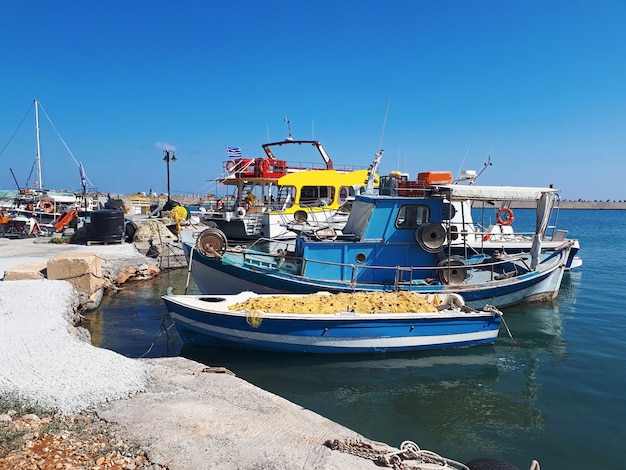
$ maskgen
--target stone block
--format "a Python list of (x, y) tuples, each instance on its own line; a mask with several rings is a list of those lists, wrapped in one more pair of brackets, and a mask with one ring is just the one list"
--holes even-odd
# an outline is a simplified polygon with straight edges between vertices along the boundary
[(48, 261), (47, 268), (47, 279), (65, 280), (71, 283), (78, 292), (86, 292), (91, 295), (103, 286), (104, 282), (102, 274), (101, 263), (99, 256), (95, 253), (64, 253), (55, 256)]
[(44, 279), (47, 265), (44, 263), (24, 263), (6, 270), (4, 276), (3, 280), (7, 281), (10, 280), (29, 280)]

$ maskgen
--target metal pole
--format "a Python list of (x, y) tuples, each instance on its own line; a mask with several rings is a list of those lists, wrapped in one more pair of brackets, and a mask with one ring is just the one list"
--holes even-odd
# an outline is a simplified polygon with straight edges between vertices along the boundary
[(35, 115), (36, 137), (36, 142), (37, 152), (36, 156), (37, 168), (37, 188), (38, 194), (42, 194), (43, 188), (41, 169), (40, 141), (39, 117), (38, 108), (38, 101), (34, 99)]
[(167, 163), (167, 189), (168, 197), (167, 199), (168, 203), (169, 203), (171, 199), (170, 180), (170, 165), (169, 152), (167, 155), (166, 165)]
[[(169, 204), (171, 200), (170, 179), (170, 161), (175, 162), (176, 158), (173, 150), (164, 150), (164, 155), (165, 155), (163, 159), (166, 163), (167, 169), (167, 201)], [(170, 157), (171, 154), (171, 159)]]

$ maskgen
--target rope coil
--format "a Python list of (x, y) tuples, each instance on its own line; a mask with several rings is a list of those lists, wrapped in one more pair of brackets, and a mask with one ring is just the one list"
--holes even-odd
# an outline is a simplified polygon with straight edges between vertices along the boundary
[(336, 439), (331, 441), (326, 441), (325, 445), (333, 450), (337, 450), (355, 455), (359, 457), (375, 461), (379, 464), (398, 470), (421, 470), (442, 469), (471, 470), (467, 466), (459, 462), (441, 456), (433, 452), (420, 449), (418, 445), (411, 441), (404, 441), (401, 445), (399, 450), (393, 448), (383, 443), (358, 439), (354, 439), (340, 440)]
[(263, 318), (264, 312), (259, 309), (248, 309), (246, 316), (246, 322), (253, 328), (257, 328), (261, 325)]

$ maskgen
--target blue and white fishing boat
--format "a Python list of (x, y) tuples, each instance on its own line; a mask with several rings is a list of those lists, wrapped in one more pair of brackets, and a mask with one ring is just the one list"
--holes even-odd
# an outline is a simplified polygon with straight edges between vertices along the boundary
[[(164, 295), (163, 299), (179, 333), (185, 343), (201, 345), (303, 353), (368, 353), (463, 347), (493, 343), (497, 337), (502, 314), (494, 307), (478, 311), (466, 307), (459, 296), (441, 297), (442, 303), (438, 307), (426, 308), (418, 301), (420, 311), (395, 311), (396, 304), (370, 311), (354, 308), (355, 299), (346, 300), (351, 294), (342, 294), (345, 300), (339, 300), (338, 296), (326, 293), (276, 296), (244, 292), (234, 295), (213, 296), (201, 295)], [(292, 307), (310, 302), (325, 310), (308, 313), (289, 313)], [(256, 309), (254, 301), (260, 301), (268, 310)], [(394, 303), (384, 298), (394, 293), (378, 293), (384, 302)], [(368, 307), (377, 301), (365, 301)], [(413, 297), (418, 294), (402, 293)]]
[[(183, 245), (193, 277), (201, 292), (207, 294), (233, 294), (246, 290), (262, 293), (311, 293), (319, 291), (339, 292), (408, 290), (423, 293), (458, 293), (472, 308), (481, 308), (487, 304), (501, 307), (529, 301), (545, 301), (555, 299), (558, 293), (573, 241), (566, 241), (549, 251), (542, 250), (542, 241), (557, 190), (553, 188), (495, 187), (446, 184), (433, 184), (421, 187), (415, 192), (357, 195), (347, 222), (341, 234), (316, 236), (316, 232), (304, 233), (296, 239), (295, 247), (274, 241), (267, 252), (255, 245), (247, 248), (230, 249), (226, 237), (218, 229), (207, 229), (194, 239), (183, 231)], [(491, 201), (508, 199), (532, 201), (537, 211), (535, 232), (529, 250), (512, 254), (500, 252), (489, 253), (461, 252), (451, 242), (464, 235), (452, 231), (455, 201)]]

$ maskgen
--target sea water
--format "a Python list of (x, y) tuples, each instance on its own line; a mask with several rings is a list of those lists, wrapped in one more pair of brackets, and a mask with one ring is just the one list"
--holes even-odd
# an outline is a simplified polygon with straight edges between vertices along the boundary
[[(397, 447), (404, 439), (416, 442), (421, 447), (462, 462), (483, 455), (508, 461), (523, 470), (529, 467), (532, 459), (537, 459), (544, 469), (601, 469), (626, 468), (623, 450), (626, 435), (626, 212), (607, 210), (561, 210), (558, 225), (580, 240), (583, 266), (566, 274), (557, 301), (503, 309), (512, 340), (503, 327), (494, 345), (461, 349), (394, 354), (324, 356), (254, 352), (184, 346), (169, 318), (160, 297), (172, 286), (175, 293), (198, 293), (184, 269), (162, 273), (157, 279), (125, 286), (119, 293), (107, 295), (100, 309), (87, 317), (94, 345), (114, 350), (129, 357), (159, 357), (180, 355), (212, 366), (225, 366), (242, 378), (373, 439)], [(515, 226), (532, 222), (531, 211), (515, 210)]]

